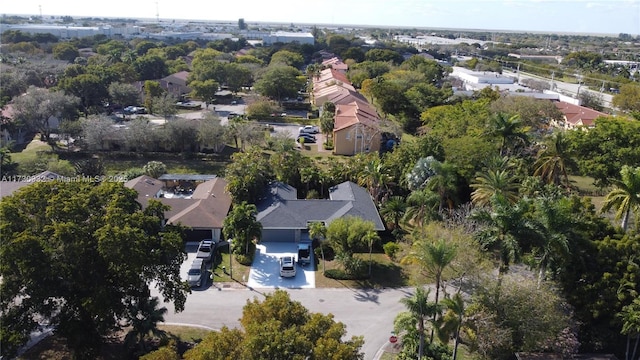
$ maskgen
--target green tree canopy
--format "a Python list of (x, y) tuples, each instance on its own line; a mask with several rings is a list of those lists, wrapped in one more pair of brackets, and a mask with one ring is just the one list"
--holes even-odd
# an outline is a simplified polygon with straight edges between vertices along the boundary
[(304, 59), (302, 55), (298, 53), (292, 51), (286, 50), (281, 50), (274, 53), (271, 57), (270, 65), (280, 64), (282, 65), (291, 66), (298, 69), (301, 68), (304, 63)]
[(184, 358), (188, 360), (223, 360), (228, 359), (251, 360), (293, 359), (326, 360), (362, 360), (364, 355), (360, 350), (364, 342), (363, 338), (354, 336), (345, 341), (346, 329), (344, 324), (335, 321), (332, 314), (327, 315), (312, 313), (297, 301), (292, 301), (286, 291), (278, 290), (267, 295), (264, 301), (248, 300), (240, 320), (244, 329), (230, 329), (225, 327), (220, 331), (210, 333), (205, 339), (194, 348), (185, 353)]
[(188, 286), (181, 280), (180, 267), (185, 258), (181, 235), (162, 225), (167, 208), (158, 202), (151, 201), (145, 210), (141, 210), (136, 191), (124, 187), (122, 183), (107, 182), (101, 183), (52, 181), (35, 183), (4, 199), (0, 204), (0, 271), (3, 280), (0, 289), (3, 295), (0, 303), (2, 314), (1, 328), (2, 354), (9, 355), (28, 340), (31, 332), (39, 326), (38, 321), (45, 321), (64, 337), (78, 359), (94, 359), (105, 337), (120, 329), (122, 319), (128, 320), (128, 306), (149, 296), (149, 284), (155, 282), (166, 301), (174, 301), (176, 311), (184, 310)]
[(305, 81), (299, 70), (290, 66), (279, 66), (277, 65), (268, 67), (266, 71), (258, 81), (256, 81), (255, 86), (256, 91), (262, 95), (281, 102), (285, 97), (296, 97), (299, 90), (304, 84)]

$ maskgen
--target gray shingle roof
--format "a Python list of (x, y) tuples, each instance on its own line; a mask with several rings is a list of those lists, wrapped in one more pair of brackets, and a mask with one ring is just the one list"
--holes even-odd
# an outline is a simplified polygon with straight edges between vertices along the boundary
[(346, 216), (353, 216), (372, 221), (378, 231), (385, 230), (384, 225), (368, 192), (363, 188), (352, 182), (345, 182), (330, 189), (330, 199), (297, 199), (295, 188), (285, 184), (275, 182), (270, 185), (267, 195), (257, 206), (259, 213), (257, 217), (264, 229), (306, 229), (310, 221), (324, 221), (327, 225), (335, 219)]

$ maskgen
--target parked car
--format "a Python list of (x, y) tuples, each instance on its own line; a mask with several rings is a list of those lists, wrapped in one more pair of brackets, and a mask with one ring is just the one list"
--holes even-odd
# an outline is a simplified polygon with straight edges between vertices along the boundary
[(212, 259), (215, 244), (212, 239), (206, 239), (201, 241), (198, 247), (196, 258), (202, 259), (206, 262), (210, 262)]
[(206, 266), (204, 261), (200, 258), (195, 258), (188, 272), (188, 279), (187, 279), (189, 286), (194, 287), (201, 287), (203, 283), (203, 279), (205, 279), (204, 275), (206, 272)]
[(300, 265), (304, 266), (310, 264), (311, 260), (311, 244), (307, 243), (299, 243), (298, 246), (298, 255), (297, 260)]
[(299, 134), (318, 134), (320, 131), (318, 127), (316, 126), (311, 125), (307, 125), (303, 127), (300, 127), (299, 130)]
[(293, 256), (284, 256), (280, 258), (280, 276), (283, 277), (295, 277), (296, 275), (296, 269), (295, 265), (294, 258)]
[(132, 106), (128, 106), (124, 108), (123, 111), (126, 114), (147, 114), (147, 109), (143, 107)]
[(304, 139), (304, 143), (316, 143), (316, 138), (314, 135), (302, 133), (303, 134), (299, 134), (297, 139), (299, 142), (301, 138)]

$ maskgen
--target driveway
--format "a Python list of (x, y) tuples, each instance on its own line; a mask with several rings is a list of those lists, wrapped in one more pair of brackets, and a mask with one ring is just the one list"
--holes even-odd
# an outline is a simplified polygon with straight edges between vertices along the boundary
[(286, 255), (297, 257), (297, 245), (294, 243), (267, 243), (258, 244), (248, 280), (246, 285), (251, 288), (288, 288), (292, 289), (309, 288), (315, 288), (315, 274), (313, 266), (315, 262), (312, 257), (311, 264), (304, 267), (296, 263), (297, 269), (296, 276), (292, 278), (281, 278), (279, 274), (279, 258)]

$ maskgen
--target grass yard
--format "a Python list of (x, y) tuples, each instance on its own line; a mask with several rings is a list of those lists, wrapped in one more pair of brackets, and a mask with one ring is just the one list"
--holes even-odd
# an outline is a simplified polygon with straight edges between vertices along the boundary
[[(223, 247), (220, 252), (216, 253), (216, 256), (212, 264), (213, 280), (214, 283), (222, 283), (236, 281), (240, 281), (244, 283), (249, 279), (250, 266), (243, 265), (236, 261), (235, 256), (232, 263), (229, 262), (229, 255), (227, 247)], [(230, 275), (230, 270), (233, 270), (233, 280)], [(226, 272), (222, 269), (225, 267)]]
[[(155, 161), (160, 161), (166, 165), (168, 173), (189, 174), (213, 174), (220, 175), (224, 173), (226, 162), (215, 161), (204, 159), (155, 159)], [(115, 175), (124, 172), (131, 168), (141, 168), (150, 161), (154, 160), (148, 159), (104, 159), (103, 162), (107, 175)]]
[[(410, 274), (410, 266), (401, 266), (397, 263), (392, 261), (384, 254), (378, 253), (372, 254), (372, 274), (369, 279), (359, 280), (337, 280), (326, 277), (323, 273), (323, 260), (319, 259), (316, 275), (316, 288), (390, 288), (408, 286), (412, 285)], [(326, 261), (326, 270), (340, 268), (340, 264), (335, 260), (330, 261)], [(363, 253), (354, 255), (364, 259), (368, 267), (369, 253)]]
[(38, 153), (42, 151), (50, 151), (51, 147), (46, 143), (40, 140), (40, 136), (36, 135), (32, 141), (20, 152), (11, 153), (11, 157), (12, 161), (18, 163), (37, 158), (39, 156)]

